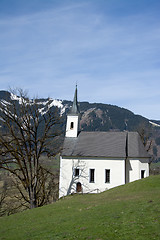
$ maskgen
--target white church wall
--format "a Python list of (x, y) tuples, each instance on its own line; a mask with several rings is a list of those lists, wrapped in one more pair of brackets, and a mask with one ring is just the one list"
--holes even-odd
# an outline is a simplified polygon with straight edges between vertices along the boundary
[(130, 182), (141, 179), (141, 170), (144, 170), (145, 172), (144, 177), (148, 177), (149, 175), (149, 166), (146, 159), (130, 159), (129, 161), (130, 165), (130, 169), (128, 169), (129, 171), (129, 182)]
[(128, 169), (129, 173), (129, 182), (131, 182), (139, 179), (139, 160), (133, 159), (129, 159), (128, 162), (129, 160), (130, 168)]
[(60, 158), (60, 169), (59, 186), (59, 197), (65, 196), (71, 192), (71, 190), (69, 188), (72, 178), (72, 160), (68, 161), (64, 159)]
[[(125, 183), (124, 174), (125, 167), (124, 166), (124, 160), (110, 159), (112, 160), (103, 160), (100, 159), (96, 160), (86, 160), (86, 161), (88, 164), (88, 176), (89, 174), (89, 169), (95, 169), (95, 183), (89, 183), (89, 180), (88, 183), (88, 188), (92, 191), (95, 189), (94, 193), (95, 192), (100, 191), (98, 192), (104, 191), (108, 189), (112, 188)], [(110, 181), (109, 183), (105, 183), (105, 169), (110, 170)]]
[(149, 165), (146, 161), (146, 159), (140, 159), (139, 164), (139, 171), (140, 169), (139, 174), (140, 179), (141, 177), (141, 171), (144, 171), (144, 177), (148, 177), (149, 175)]
[[(79, 181), (82, 185), (83, 193), (94, 193), (101, 192), (106, 190), (120, 185), (125, 184), (125, 163), (124, 159), (108, 159), (104, 160), (100, 159), (85, 159), (81, 160), (73, 159), (61, 159), (60, 174), (59, 197), (65, 196), (68, 194), (75, 193), (76, 191), (76, 185)], [(110, 170), (110, 182), (106, 183), (105, 180), (105, 171), (106, 169)], [(94, 182), (90, 182), (90, 169), (95, 169), (94, 172)], [(79, 168), (79, 175), (78, 177), (74, 175), (74, 170), (75, 168)]]

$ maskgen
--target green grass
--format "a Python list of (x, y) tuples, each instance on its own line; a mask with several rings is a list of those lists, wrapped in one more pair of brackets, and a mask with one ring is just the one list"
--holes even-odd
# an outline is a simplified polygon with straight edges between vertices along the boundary
[(16, 239), (31, 240), (33, 239), (38, 240), (50, 240), (73, 239), (113, 240), (142, 240), (160, 239), (160, 175), (156, 176), (153, 176), (122, 186), (112, 189), (100, 194), (73, 195), (60, 200), (54, 204), (12, 215), (8, 217), (4, 217), (0, 219), (0, 239), (6, 240), (8, 239), (12, 240)]

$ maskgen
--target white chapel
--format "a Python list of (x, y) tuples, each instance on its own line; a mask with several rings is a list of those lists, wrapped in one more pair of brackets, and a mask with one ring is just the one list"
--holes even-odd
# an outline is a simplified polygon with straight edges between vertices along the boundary
[(59, 198), (74, 193), (98, 193), (114, 187), (128, 183), (149, 176), (149, 156), (145, 149), (138, 132), (98, 132), (100, 131), (92, 132), (79, 131), (79, 112), (77, 98), (77, 86), (76, 88), (72, 108), (67, 116), (66, 133), (63, 148), (60, 159), (60, 168), (59, 191)]

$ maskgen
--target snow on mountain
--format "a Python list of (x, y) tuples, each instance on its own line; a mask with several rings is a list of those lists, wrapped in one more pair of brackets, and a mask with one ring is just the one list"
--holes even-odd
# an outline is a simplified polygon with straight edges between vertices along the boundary
[(49, 98), (51, 99), (46, 100), (48, 101), (41, 101), (36, 103), (39, 105), (43, 105), (43, 107), (39, 108), (39, 112), (43, 115), (46, 114), (46, 113), (50, 108), (54, 106), (54, 107), (58, 107), (60, 110), (60, 115), (63, 115), (64, 111), (65, 113), (66, 105), (65, 107), (62, 103), (62, 100), (58, 100), (54, 99), (56, 100)]
[(17, 101), (20, 103), (18, 104), (22, 104), (22, 98), (13, 94), (12, 92), (10, 98), (12, 99), (10, 100)]
[[(43, 115), (46, 114), (49, 109), (54, 106), (54, 107), (58, 107), (60, 109), (60, 113), (62, 116), (65, 111), (66, 107), (62, 104), (62, 100), (58, 100), (49, 98), (48, 100), (42, 101), (37, 101), (36, 104), (41, 105), (42, 105), (44, 106), (39, 108), (39, 112)], [(23, 99), (22, 101), (22, 98), (13, 94), (12, 92), (11, 95), (11, 100), (18, 101), (20, 105), (21, 104), (23, 103), (21, 102), (25, 100)], [(32, 104), (30, 105), (34, 104), (34, 100), (29, 100), (29, 104)]]
[(1, 104), (4, 106), (10, 105), (10, 103), (5, 100), (1, 100)]
[(50, 107), (55, 106), (61, 109), (60, 113), (62, 116), (65, 111), (66, 107), (63, 105), (61, 100), (51, 100), (53, 101), (49, 104), (49, 108), (52, 108)]
[(160, 125), (151, 121), (149, 121), (149, 123), (156, 127), (160, 127)]

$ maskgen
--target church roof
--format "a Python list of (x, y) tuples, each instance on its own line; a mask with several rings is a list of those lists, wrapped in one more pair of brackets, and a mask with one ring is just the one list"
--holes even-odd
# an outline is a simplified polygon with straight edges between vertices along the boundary
[(135, 158), (149, 158), (149, 156), (145, 149), (138, 133), (136, 132), (85, 132), (81, 131), (77, 138), (72, 138), (66, 137), (64, 143), (63, 150), (61, 155), (63, 156), (74, 157), (102, 157), (109, 158), (107, 157), (116, 158), (124, 158), (128, 157)]
[(73, 104), (71, 109), (69, 113), (69, 115), (78, 115), (79, 113), (78, 103), (77, 98), (77, 86), (76, 84), (75, 94), (74, 95)]

